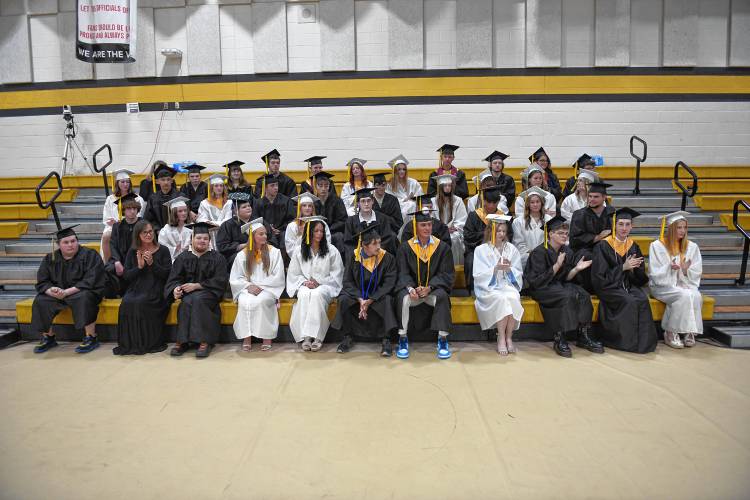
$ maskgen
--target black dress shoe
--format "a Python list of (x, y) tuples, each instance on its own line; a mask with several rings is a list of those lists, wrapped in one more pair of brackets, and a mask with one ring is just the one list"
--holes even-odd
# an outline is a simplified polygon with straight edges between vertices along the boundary
[(565, 338), (564, 333), (559, 332), (554, 335), (554, 349), (556, 353), (560, 356), (568, 358), (572, 357), (572, 352)]
[(382, 342), (381, 356), (385, 357), (389, 357), (392, 356), (393, 351), (391, 342), (389, 338), (384, 338)]
[(338, 345), (337, 350), (338, 353), (346, 353), (350, 351), (353, 344), (353, 341), (351, 336), (347, 335), (348, 336), (345, 336), (342, 342)]
[(594, 340), (589, 337), (589, 328), (581, 328), (578, 333), (576, 345), (579, 347), (584, 348), (594, 353), (603, 353), (604, 349), (601, 343)]
[(196, 358), (206, 358), (209, 356), (212, 349), (212, 345), (208, 344), (204, 346), (200, 346), (196, 353)]
[(189, 344), (190, 343), (186, 342), (181, 344), (177, 344), (171, 349), (170, 354), (172, 356), (181, 356), (186, 352), (189, 350)]

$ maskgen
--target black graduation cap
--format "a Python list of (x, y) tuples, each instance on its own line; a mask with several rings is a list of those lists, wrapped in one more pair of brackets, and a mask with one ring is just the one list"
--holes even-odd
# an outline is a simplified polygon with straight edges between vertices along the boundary
[(612, 187), (612, 184), (599, 182), (593, 182), (589, 184), (589, 193), (598, 193), (606, 195), (607, 193), (607, 188)]
[(164, 164), (159, 164), (153, 173), (153, 176), (158, 179), (158, 178), (169, 177), (174, 177), (175, 173), (168, 165)]
[(241, 166), (245, 164), (244, 162), (237, 160), (235, 160), (231, 162), (224, 165), (223, 164), (223, 168), (227, 169), (228, 173), (231, 169), (236, 168), (241, 170)]
[(329, 183), (334, 176), (334, 175), (327, 172), (321, 171), (317, 173), (310, 176), (310, 178), (315, 180), (316, 182), (321, 179), (325, 179), (329, 181)]
[(501, 191), (499, 186), (492, 186), (481, 190), (481, 192), (484, 200), (491, 202), (499, 202), (500, 198)]
[(386, 181), (386, 175), (388, 174), (382, 173), (377, 173), (373, 175), (373, 183), (376, 184), (385, 183)]
[(568, 224), (568, 221), (563, 217), (559, 215), (556, 215), (550, 219), (546, 223), (547, 232), (555, 230), (564, 224)]
[(358, 201), (364, 198), (368, 198), (372, 197), (372, 193), (375, 189), (371, 187), (366, 187), (358, 190), (354, 193), (356, 196), (357, 201)]
[(585, 163), (589, 163), (594, 164), (593, 158), (587, 154), (585, 153), (584, 153), (577, 159), (573, 166), (576, 168), (581, 168)]
[(425, 222), (432, 221), (432, 213), (434, 210), (423, 209), (407, 214), (408, 215), (412, 216), (415, 222)]
[(207, 167), (198, 164), (194, 164), (186, 167), (186, 170), (190, 173), (199, 173)]
[(449, 144), (445, 144), (436, 150), (439, 151), (437, 152), (451, 154), (455, 152), (455, 150), (459, 149), (459, 146)]
[(114, 200), (115, 205), (116, 204), (124, 204), (128, 202), (137, 202), (137, 197), (138, 197), (134, 192), (130, 192)]
[(542, 155), (546, 156), (549, 160), (549, 156), (543, 147), (539, 147), (529, 158), (529, 163), (533, 163), (538, 160), (538, 158)]
[(76, 235), (74, 228), (80, 224), (75, 224), (65, 228), (61, 228), (55, 232), (55, 239), (58, 241), (62, 239), (67, 237)]
[(617, 219), (631, 220), (641, 215), (641, 213), (637, 211), (627, 207), (623, 207), (616, 210), (615, 215)]
[(276, 183), (277, 185), (279, 182), (279, 177), (275, 176), (272, 174), (266, 174), (262, 177), (264, 178), (264, 182), (266, 186), (272, 184)]
[(314, 165), (321, 164), (323, 159), (328, 158), (325, 156), (313, 156), (303, 161), (310, 163), (310, 166)]
[(354, 238), (358, 240), (366, 235), (371, 232), (376, 232), (377, 235), (377, 229), (378, 229), (380, 225), (379, 221), (374, 223), (370, 224), (365, 228), (361, 231), (354, 235)]
[(207, 222), (197, 222), (190, 224), (186, 224), (185, 227), (192, 229), (193, 235), (202, 234), (210, 234), (210, 230), (214, 230), (217, 228), (214, 224)]
[(415, 201), (416, 204), (418, 209), (426, 205), (432, 205), (432, 197), (428, 194), (424, 194), (420, 195), (412, 196), (411, 199)]
[(504, 160), (510, 156), (496, 150), (489, 155), (489, 156), (484, 159), (484, 161), (488, 162), (492, 162), (496, 159)]
[(276, 149), (273, 149), (261, 157), (261, 159), (265, 162), (269, 161), (271, 159), (279, 159), (281, 155), (280, 154)]

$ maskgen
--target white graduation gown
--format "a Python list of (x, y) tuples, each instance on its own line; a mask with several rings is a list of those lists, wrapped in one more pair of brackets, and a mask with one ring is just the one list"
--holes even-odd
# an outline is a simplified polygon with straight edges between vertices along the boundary
[[(519, 252), (521, 260), (522, 266), (525, 266), (526, 262), (531, 251), (544, 242), (544, 226), (542, 222), (531, 218), (529, 229), (526, 228), (524, 217), (518, 217), (513, 219), (512, 225), (513, 231), (513, 237), (512, 242)], [(545, 215), (545, 221), (552, 218), (550, 215)]]
[(566, 219), (569, 224), (573, 216), (572, 215), (574, 212), (587, 206), (587, 200), (583, 198), (583, 200), (578, 197), (577, 193), (573, 193), (564, 198), (560, 208), (561, 216)]
[[(475, 195), (467, 199), (467, 213), (471, 213), (477, 209), (478, 201), (478, 195)], [(504, 214), (508, 213), (507, 199), (504, 195), (500, 194), (500, 198), (498, 202), (498, 207)]]
[[(293, 306), (289, 326), (296, 342), (301, 342), (306, 337), (311, 337), (323, 342), (330, 323), (327, 313), (330, 302), (339, 295), (342, 287), (344, 269), (341, 257), (335, 246), (328, 244), (328, 253), (324, 256), (313, 255), (310, 260), (304, 261), (299, 250), (292, 258), (287, 272), (286, 285), (287, 294), (291, 297), (297, 296), (297, 300)], [(321, 285), (314, 289), (307, 288), (301, 284), (309, 279), (314, 279)]]
[[(353, 188), (349, 182), (348, 182), (343, 185), (341, 192), (341, 198), (347, 211), (348, 216), (355, 215), (356, 211), (356, 198), (354, 194), (356, 190)], [(364, 187), (370, 188), (374, 186), (372, 182), (368, 180)]]
[(208, 199), (204, 199), (200, 203), (196, 221), (199, 222), (212, 222), (219, 226), (224, 222), (232, 217), (232, 201), (228, 200), (221, 209), (218, 208), (209, 202)]
[(410, 197), (423, 195), (423, 191), (420, 183), (415, 179), (411, 178), (407, 178), (406, 187), (404, 188), (399, 183), (394, 191), (389, 182), (386, 186), (386, 192), (396, 197), (399, 202), (402, 214), (402, 218), (405, 220), (409, 213), (413, 213), (416, 209), (416, 202)]
[[(506, 242), (501, 252), (490, 243), (485, 243), (476, 248), (474, 254), (473, 273), (475, 298), (475, 306), (482, 330), (486, 330), (495, 327), (496, 323), (511, 314), (515, 323), (514, 330), (518, 330), (524, 310), (521, 303), (520, 292), (522, 285), (523, 269), (519, 252), (513, 244)], [(511, 269), (507, 271), (495, 271), (495, 266), (502, 256), (511, 262)]]
[[(262, 262), (256, 265), (251, 276), (247, 275), (246, 264), (247, 252), (243, 251), (238, 253), (233, 263), (229, 280), (234, 301), (238, 304), (237, 314), (233, 326), (235, 334), (239, 340), (252, 336), (263, 339), (275, 339), (278, 332), (279, 320), (277, 301), (284, 289), (285, 281), (283, 260), (279, 249), (269, 245), (270, 268), (267, 275), (263, 269)], [(263, 289), (257, 296), (248, 292), (247, 288), (250, 283)]]
[[(436, 214), (445, 225), (450, 226), (455, 226), (458, 230), (450, 234), (451, 238), (453, 259), (455, 265), (463, 264), (464, 248), (463, 230), (467, 219), (468, 214), (462, 199), (454, 195), (452, 198), (453, 218), (449, 219), (447, 214)], [(438, 210), (437, 197), (432, 197), (432, 206), (434, 210)]]
[(172, 260), (173, 263), (178, 255), (190, 248), (192, 236), (192, 231), (190, 228), (174, 226), (168, 224), (160, 229), (158, 240), (160, 245), (163, 245), (169, 249)]
[[(517, 196), (514, 207), (514, 215), (517, 217), (522, 217), (524, 213), (525, 205), (525, 201), (523, 196)], [(545, 201), (544, 208), (545, 212), (548, 210), (556, 211), (556, 201), (555, 197), (551, 193), (547, 193), (545, 197)]]
[[(102, 222), (104, 227), (103, 232), (110, 233), (113, 227), (108, 224), (108, 219), (114, 219), (116, 223), (120, 218), (118, 211), (118, 205), (114, 202), (119, 198), (113, 194), (110, 194), (106, 199), (103, 208)], [(139, 202), (141, 207), (138, 214), (138, 218), (142, 218), (146, 209), (146, 203), (140, 196), (136, 196), (135, 201)]]
[[(298, 252), (301, 247), (301, 245), (303, 234), (300, 234), (300, 230), (296, 221), (292, 221), (287, 226), (285, 232), (285, 248), (288, 256), (291, 260), (297, 251)], [(328, 225), (324, 222), (326, 238), (329, 248), (331, 245), (331, 234)]]
[(650, 291), (652, 296), (666, 304), (666, 309), (662, 319), (661, 325), (664, 330), (676, 333), (692, 333), (703, 334), (702, 310), (702, 297), (698, 288), (700, 284), (702, 273), (702, 258), (698, 245), (692, 241), (688, 242), (685, 259), (691, 261), (687, 276), (680, 270), (671, 270), (671, 263), (679, 263), (679, 256), (670, 257), (662, 241), (656, 240), (650, 244), (648, 273)]

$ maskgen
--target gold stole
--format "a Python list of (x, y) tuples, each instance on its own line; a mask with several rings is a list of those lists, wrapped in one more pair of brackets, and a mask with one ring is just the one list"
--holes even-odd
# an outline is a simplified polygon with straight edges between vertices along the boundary
[(361, 252), (357, 252), (355, 256), (355, 261), (361, 263), (371, 274), (377, 265), (379, 265), (382, 260), (387, 252), (381, 248), (376, 256), (368, 257), (361, 259)]
[(620, 257), (624, 257), (630, 249), (635, 242), (629, 237), (623, 242), (618, 241), (613, 234), (608, 237), (604, 239), (611, 247)]

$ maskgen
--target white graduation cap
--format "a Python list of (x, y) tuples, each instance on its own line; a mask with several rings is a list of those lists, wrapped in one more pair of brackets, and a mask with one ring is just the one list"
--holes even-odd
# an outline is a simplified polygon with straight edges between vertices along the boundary
[(512, 218), (512, 217), (507, 215), (493, 214), (488, 214), (486, 217), (487, 220), (493, 223), (505, 222), (509, 222)]
[(253, 220), (241, 226), (241, 232), (244, 233), (254, 232), (264, 226), (264, 221), (262, 217)]
[(522, 196), (524, 200), (527, 200), (530, 195), (535, 195), (539, 196), (542, 200), (546, 200), (547, 192), (537, 186), (533, 186), (520, 194), (521, 198)]
[(476, 184), (480, 184), (486, 179), (492, 177), (492, 174), (490, 170), (486, 169), (486, 170), (481, 171), (478, 175), (473, 177), (472, 179), (475, 183)]
[(354, 165), (355, 164), (359, 164), (360, 166), (364, 166), (367, 161), (367, 160), (362, 159), (358, 158), (353, 158), (347, 162), (347, 166), (350, 167)]
[(527, 178), (534, 172), (539, 172), (544, 173), (544, 171), (538, 164), (534, 163), (531, 165), (526, 169), (522, 172), (523, 177)]
[(305, 192), (297, 196), (290, 198), (295, 201), (299, 204), (306, 203), (314, 203), (321, 200), (318, 197), (309, 192)]
[(188, 198), (180, 196), (166, 202), (162, 204), (167, 207), (170, 211), (176, 208), (187, 207), (187, 203), (190, 201)]
[(129, 180), (131, 175), (134, 175), (134, 172), (124, 169), (121, 169), (114, 171), (113, 174), (115, 182), (122, 180)]
[(299, 219), (306, 223), (311, 222), (319, 221), (325, 223), (327, 221), (326, 217), (319, 215), (314, 215), (312, 216), (302, 217)]
[(213, 174), (208, 178), (209, 182), (209, 184), (213, 185), (218, 184), (223, 184), (227, 181), (227, 177), (221, 174)]
[(399, 154), (399, 155), (388, 162), (388, 164), (391, 168), (395, 168), (397, 165), (402, 164), (408, 166), (409, 162), (406, 157), (405, 157), (401, 154)]
[(437, 175), (437, 184), (440, 185), (451, 184), (455, 181), (457, 177), (453, 175), (449, 174), (445, 174), (441, 175)]
[(579, 173), (578, 178), (579, 179), (583, 179), (589, 182), (598, 182), (599, 178), (597, 174), (593, 171), (581, 169)]
[(682, 220), (687, 220), (687, 216), (691, 213), (684, 211), (675, 211), (677, 212), (670, 213), (663, 216), (662, 218), (666, 218), (666, 226), (670, 226), (676, 222)]

